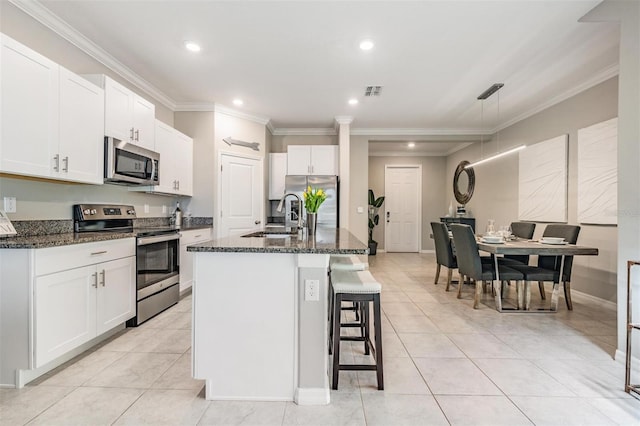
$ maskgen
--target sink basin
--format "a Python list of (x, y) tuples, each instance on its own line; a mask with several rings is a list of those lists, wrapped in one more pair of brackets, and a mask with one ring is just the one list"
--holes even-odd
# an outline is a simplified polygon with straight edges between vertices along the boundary
[(285, 238), (297, 235), (297, 229), (293, 228), (288, 228), (280, 227), (276, 228), (271, 228), (243, 235), (242, 237), (269, 238)]

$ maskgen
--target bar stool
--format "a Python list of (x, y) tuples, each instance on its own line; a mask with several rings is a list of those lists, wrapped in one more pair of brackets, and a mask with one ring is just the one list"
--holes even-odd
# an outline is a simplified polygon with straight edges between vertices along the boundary
[(330, 270), (332, 271), (336, 270), (359, 271), (368, 270), (368, 263), (360, 260), (357, 256), (353, 255), (332, 255), (329, 262)]
[[(331, 339), (333, 358), (332, 389), (338, 390), (339, 370), (363, 370), (376, 371), (379, 390), (384, 390), (380, 299), (381, 285), (375, 279), (369, 271), (347, 271), (337, 270), (331, 272), (332, 298), (333, 309), (330, 321), (330, 325), (333, 332)], [(376, 361), (374, 365), (340, 364), (340, 341), (363, 341), (365, 346), (365, 354), (369, 355), (372, 351)], [(341, 305), (343, 301), (357, 302), (361, 308), (361, 321), (353, 323), (340, 323)], [(360, 327), (363, 332), (361, 336), (341, 336), (341, 327)], [(370, 338), (369, 302), (373, 302), (373, 311), (375, 346)]]

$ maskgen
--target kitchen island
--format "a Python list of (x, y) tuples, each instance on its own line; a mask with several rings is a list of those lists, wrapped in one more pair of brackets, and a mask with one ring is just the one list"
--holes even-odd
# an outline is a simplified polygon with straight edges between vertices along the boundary
[(326, 404), (330, 403), (329, 365), (327, 346), (328, 274), (329, 257), (333, 254), (367, 255), (368, 247), (345, 229), (318, 228), (316, 236), (310, 238), (305, 234), (273, 234), (280, 231), (276, 228), (268, 228), (269, 234), (259, 237), (227, 237), (187, 247), (194, 255), (193, 312), (192, 352), (194, 377), (206, 381), (206, 400), (239, 400), (294, 401), (299, 404)]

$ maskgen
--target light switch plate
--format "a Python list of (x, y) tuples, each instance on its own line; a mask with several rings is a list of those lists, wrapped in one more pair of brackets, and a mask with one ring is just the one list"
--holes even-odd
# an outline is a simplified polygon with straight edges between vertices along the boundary
[(16, 213), (17, 203), (17, 202), (15, 197), (5, 197), (3, 198), (4, 204), (4, 211), (7, 213)]
[(362, 206), (358, 206), (357, 209), (357, 213), (362, 214), (364, 212), (364, 208)]

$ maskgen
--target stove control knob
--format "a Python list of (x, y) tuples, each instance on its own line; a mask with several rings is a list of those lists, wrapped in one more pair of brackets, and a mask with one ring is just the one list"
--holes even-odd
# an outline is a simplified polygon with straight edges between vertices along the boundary
[(135, 210), (131, 209), (129, 210), (127, 210), (127, 214), (131, 215), (135, 214)]
[(90, 213), (91, 215), (95, 215), (97, 212), (97, 210), (95, 209), (91, 209)]
[(83, 212), (84, 215), (89, 215), (90, 213), (90, 209), (84, 209)]

